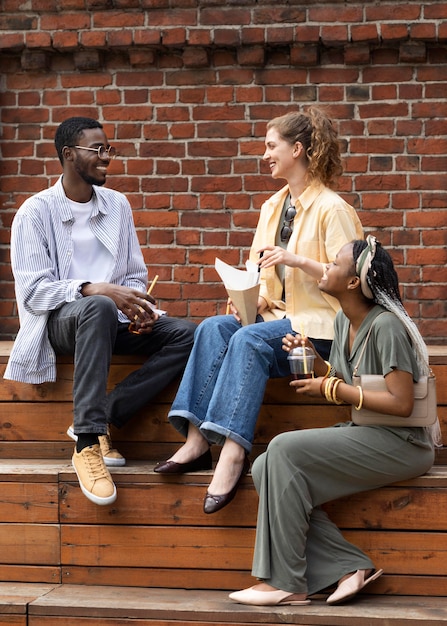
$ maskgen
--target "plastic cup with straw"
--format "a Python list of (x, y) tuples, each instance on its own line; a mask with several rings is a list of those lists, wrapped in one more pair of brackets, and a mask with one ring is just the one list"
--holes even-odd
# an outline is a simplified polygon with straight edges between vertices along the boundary
[[(137, 329), (136, 322), (138, 320), (139, 316), (135, 313), (134, 319), (129, 325), (128, 330), (134, 334), (139, 334), (139, 330)], [(159, 277), (159, 275), (155, 275), (155, 276), (150, 285), (147, 291), (147, 295), (150, 295)], [(142, 310), (143, 312), (143, 310), (140, 306), (140, 310)]]

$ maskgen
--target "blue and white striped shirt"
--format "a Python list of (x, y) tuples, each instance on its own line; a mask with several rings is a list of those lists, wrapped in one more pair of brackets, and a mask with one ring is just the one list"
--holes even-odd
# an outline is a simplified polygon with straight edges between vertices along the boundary
[[(12, 349), (4, 376), (8, 379), (37, 384), (56, 380), (56, 356), (48, 338), (47, 323), (50, 312), (80, 297), (79, 286), (89, 280), (87, 267), (84, 279), (68, 279), (73, 249), (71, 234), (73, 215), (63, 188), (61, 176), (55, 185), (27, 199), (19, 209), (13, 221), (11, 235), (11, 259), (20, 323), (20, 328)], [(119, 192), (105, 188), (93, 186), (94, 207), (91, 215), (90, 224), (95, 235), (111, 254), (113, 258), (107, 282), (146, 291), (147, 271), (135, 230), (131, 208), (125, 196)], [(127, 318), (121, 311), (117, 311), (120, 322), (128, 322)]]

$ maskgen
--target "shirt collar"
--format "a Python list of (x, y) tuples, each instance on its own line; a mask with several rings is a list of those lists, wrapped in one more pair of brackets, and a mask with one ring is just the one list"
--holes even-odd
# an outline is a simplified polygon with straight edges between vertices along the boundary
[(298, 198), (297, 202), (299, 202), (304, 211), (310, 208), (317, 197), (322, 191), (324, 189), (324, 185), (319, 181), (313, 181), (303, 192)]
[[(63, 222), (67, 222), (73, 220), (73, 215), (62, 183), (63, 175), (61, 175), (55, 185), (56, 193), (60, 201), (60, 214)], [(93, 191), (92, 195), (93, 205), (91, 216), (94, 217), (101, 213), (107, 216), (108, 212), (105, 203), (103, 202), (100, 194), (98, 194), (96, 186), (92, 186)]]

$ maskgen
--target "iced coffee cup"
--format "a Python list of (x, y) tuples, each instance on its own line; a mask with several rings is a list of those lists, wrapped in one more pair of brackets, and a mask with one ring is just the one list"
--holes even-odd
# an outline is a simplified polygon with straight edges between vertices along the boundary
[(289, 352), (288, 359), (291, 373), (295, 380), (310, 378), (313, 378), (315, 354), (312, 349), (308, 347), (301, 346), (293, 349)]

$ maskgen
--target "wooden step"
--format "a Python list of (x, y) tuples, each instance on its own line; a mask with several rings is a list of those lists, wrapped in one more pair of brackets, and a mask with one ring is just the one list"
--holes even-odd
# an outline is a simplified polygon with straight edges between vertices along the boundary
[[(0, 458), (23, 458), (70, 459), (72, 452), (72, 443), (65, 433), (72, 420), (72, 393), (73, 367), (71, 358), (63, 357), (58, 360), (58, 382), (32, 385), (2, 379), (12, 342), (0, 342), (0, 403), (2, 412), (0, 420)], [(253, 458), (263, 451), (270, 440), (278, 433), (298, 429), (329, 426), (339, 421), (349, 420), (350, 406), (334, 406), (321, 399), (299, 397), (289, 385), (289, 378), (268, 380), (255, 434)], [(133, 460), (162, 459), (171, 455), (183, 441), (166, 419), (175, 394), (178, 383), (172, 383), (158, 395), (152, 403), (143, 409), (122, 430), (112, 430), (114, 442), (126, 458)], [(447, 347), (431, 346), (429, 350), (433, 370), (437, 378), (438, 412), (445, 442), (447, 439)], [(141, 364), (142, 358), (137, 356), (114, 356), (109, 377), (109, 389)], [(447, 447), (437, 455), (436, 463), (447, 464)]]
[[(363, 598), (364, 614), (353, 605), (335, 610), (318, 601), (303, 614), (297, 608), (253, 609), (228, 603), (227, 592), (254, 584), (250, 572), (256, 524), (257, 496), (250, 475), (245, 477), (233, 503), (211, 517), (202, 513), (203, 499), (212, 471), (176, 476), (163, 476), (153, 473), (154, 464), (175, 451), (183, 440), (166, 419), (177, 385), (173, 383), (123, 429), (111, 431), (115, 443), (128, 459), (127, 466), (111, 470), (118, 489), (118, 500), (110, 507), (98, 507), (83, 497), (70, 462), (74, 444), (65, 433), (72, 420), (72, 389), (73, 367), (69, 357), (59, 362), (59, 378), (55, 384), (25, 385), (0, 378), (0, 580), (11, 585), (21, 583), (45, 590), (32, 601), (0, 603), (0, 626), (4, 623), (53, 626), (77, 619), (81, 626), (139, 624), (185, 624), (196, 626), (248, 623), (351, 624), (439, 624), (446, 606), (436, 604), (447, 594), (447, 455), (445, 447), (437, 456), (437, 463), (426, 476), (326, 504), (326, 510), (348, 538), (365, 550), (386, 574), (367, 589), (371, 596)], [(349, 407), (328, 405), (324, 400), (298, 398), (285, 379), (275, 379), (268, 382), (257, 426), (253, 457), (262, 452), (276, 433), (303, 428), (323, 427), (349, 418)], [(438, 382), (438, 407), (444, 436), (447, 441), (447, 348), (431, 349), (430, 356)], [(142, 363), (139, 357), (114, 357), (109, 379), (109, 388)], [(9, 351), (0, 341), (0, 377)], [(135, 593), (135, 605), (125, 604)], [(406, 596), (412, 608), (406, 612)], [(427, 606), (437, 607), (431, 615)], [(142, 605), (136, 598), (142, 592)]]
[[(256, 523), (257, 497), (250, 475), (245, 477), (233, 503), (215, 515), (207, 516), (202, 511), (203, 499), (212, 471), (173, 476), (161, 476), (153, 472), (153, 463), (132, 462), (129, 466), (112, 470), (119, 496), (112, 506), (98, 507), (82, 496), (71, 464), (45, 461), (1, 460), (0, 465), (0, 580), (9, 581), (184, 588), (227, 590), (246, 587), (254, 583), (250, 573)], [(326, 509), (347, 537), (366, 551), (386, 573), (375, 585), (377, 593), (400, 595), (444, 595), (447, 586), (447, 467), (439, 466), (418, 478), (329, 503)]]
[(284, 624), (307, 626), (415, 626), (439, 626), (447, 623), (447, 598), (432, 597), (420, 598), (405, 596), (397, 598), (362, 594), (350, 603), (338, 606), (327, 606), (324, 596), (315, 596), (310, 606), (302, 607), (285, 606), (279, 607), (253, 607), (236, 604), (229, 599), (227, 592), (197, 590), (147, 589), (116, 586), (111, 587), (68, 585), (44, 585), (0, 583), (0, 625), (33, 626), (66, 626), (75, 623), (81, 626), (211, 626), (258, 624), (265, 626)]

